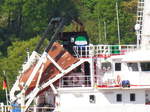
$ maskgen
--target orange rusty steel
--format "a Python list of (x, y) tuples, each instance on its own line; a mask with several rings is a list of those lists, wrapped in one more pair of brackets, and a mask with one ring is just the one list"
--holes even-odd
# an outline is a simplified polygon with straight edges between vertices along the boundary
[[(58, 43), (55, 42), (52, 47), (49, 51), (48, 53), (50, 57), (52, 57), (57, 63), (61, 68), (65, 70), (66, 69), (78, 61), (79, 61), (78, 59), (74, 57), (67, 51)], [(40, 80), (40, 84), (44, 83), (53, 78), (58, 74), (62, 72), (60, 71), (59, 71), (55, 65), (48, 59), (47, 60), (44, 64), (44, 67), (41, 79)], [(24, 72), (20, 78), (20, 83), (25, 83), (27, 81), (34, 69), (36, 64), (31, 67), (25, 72)], [(26, 92), (26, 94), (28, 94), (35, 88), (39, 74), (40, 69), (39, 69), (30, 85), (29, 86)], [(19, 86), (21, 90), (23, 88), (21, 84)]]

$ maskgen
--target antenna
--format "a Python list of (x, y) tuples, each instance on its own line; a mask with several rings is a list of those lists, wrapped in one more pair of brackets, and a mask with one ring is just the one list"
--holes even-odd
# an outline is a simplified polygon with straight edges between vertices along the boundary
[(116, 2), (116, 11), (117, 21), (118, 33), (118, 43), (120, 46), (120, 32), (119, 21), (118, 8), (118, 2)]
[(107, 31), (106, 26), (106, 22), (104, 20), (104, 34), (105, 42), (107, 39)]

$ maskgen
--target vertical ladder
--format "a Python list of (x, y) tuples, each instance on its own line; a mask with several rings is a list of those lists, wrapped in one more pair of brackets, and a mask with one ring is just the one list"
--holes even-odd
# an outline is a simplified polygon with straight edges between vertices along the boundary
[(137, 12), (137, 18), (136, 25), (138, 25), (139, 29), (138, 27), (137, 34), (137, 44), (140, 44), (140, 42), (142, 34), (143, 20), (143, 14), (144, 4), (144, 0), (140, 0), (138, 1)]

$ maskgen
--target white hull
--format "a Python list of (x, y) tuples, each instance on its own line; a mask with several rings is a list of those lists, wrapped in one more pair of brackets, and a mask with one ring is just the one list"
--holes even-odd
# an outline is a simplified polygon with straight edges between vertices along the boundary
[[(146, 93), (145, 94), (145, 89), (122, 89), (124, 88), (118, 89), (107, 89), (89, 88), (86, 89), (78, 88), (71, 89), (67, 88), (69, 89), (60, 89), (59, 92), (59, 99), (60, 103), (59, 108), (60, 112), (84, 112), (82, 111), (91, 112), (131, 112), (146, 112), (150, 111), (150, 106), (145, 104), (146, 100), (146, 98), (144, 98)], [(135, 101), (130, 101), (130, 94), (133, 94), (131, 93), (135, 93), (136, 97)], [(118, 102), (116, 98), (117, 93), (118, 94), (122, 94), (122, 101)], [(90, 97), (92, 94), (94, 97), (94, 101), (89, 101), (92, 100)]]

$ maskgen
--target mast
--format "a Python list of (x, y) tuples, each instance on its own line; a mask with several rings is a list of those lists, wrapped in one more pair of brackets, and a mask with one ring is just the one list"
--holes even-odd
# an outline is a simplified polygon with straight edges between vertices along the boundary
[(118, 34), (118, 43), (120, 46), (120, 29), (119, 20), (118, 7), (118, 2), (116, 2), (116, 10), (117, 22)]
[(106, 26), (106, 22), (104, 20), (104, 36), (106, 42), (107, 40), (107, 31)]
[(150, 24), (150, 0), (140, 0), (141, 4), (141, 8), (143, 6), (144, 7), (143, 10), (143, 15), (142, 28), (141, 43), (141, 48), (144, 49), (150, 48), (150, 32), (149, 28)]

